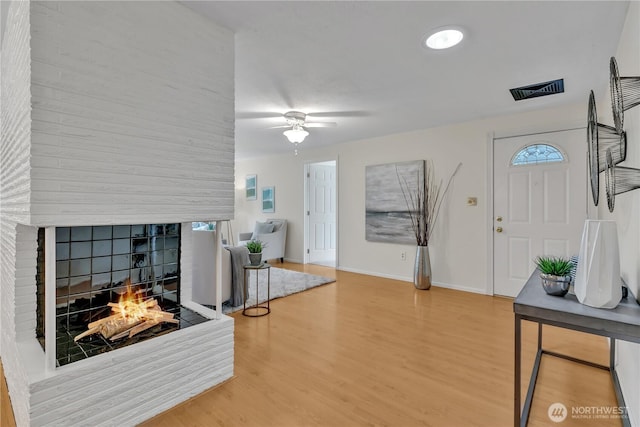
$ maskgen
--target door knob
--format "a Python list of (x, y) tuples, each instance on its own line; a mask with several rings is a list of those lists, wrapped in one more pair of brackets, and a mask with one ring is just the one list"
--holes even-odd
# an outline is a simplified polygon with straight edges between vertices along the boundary
[(495, 229), (497, 233), (502, 233), (503, 229), (502, 227), (498, 227)]
[(502, 222), (503, 218), (501, 216), (497, 216), (499, 217), (496, 217), (496, 221), (498, 222)]

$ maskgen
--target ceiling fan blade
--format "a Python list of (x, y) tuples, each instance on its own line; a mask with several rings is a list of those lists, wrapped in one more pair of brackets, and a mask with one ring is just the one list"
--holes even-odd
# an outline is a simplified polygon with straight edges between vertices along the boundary
[(313, 122), (309, 123), (305, 123), (302, 127), (315, 128), (332, 127), (336, 127), (338, 123), (334, 122)]
[(366, 111), (335, 111), (333, 112), (320, 112), (308, 113), (307, 116), (312, 117), (367, 117), (371, 115), (371, 113)]
[(290, 128), (293, 126), (289, 125), (280, 125), (278, 126), (274, 126), (266, 128), (269, 129), (273, 129), (286, 128)]
[(256, 119), (277, 118), (282, 118), (284, 114), (277, 112), (236, 112), (235, 116), (237, 120), (238, 119)]

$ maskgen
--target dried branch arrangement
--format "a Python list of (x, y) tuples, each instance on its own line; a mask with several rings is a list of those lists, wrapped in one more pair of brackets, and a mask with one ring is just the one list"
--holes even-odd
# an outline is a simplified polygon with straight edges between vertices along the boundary
[(447, 182), (446, 187), (442, 187), (442, 180), (436, 181), (434, 169), (432, 161), (425, 161), (424, 172), (417, 171), (417, 186), (413, 187), (409, 183), (406, 176), (403, 176), (396, 170), (401, 189), (408, 209), (412, 229), (415, 235), (417, 246), (427, 246), (439, 213), (442, 202), (447, 193), (453, 178), (457, 173), (462, 165), (460, 162)]

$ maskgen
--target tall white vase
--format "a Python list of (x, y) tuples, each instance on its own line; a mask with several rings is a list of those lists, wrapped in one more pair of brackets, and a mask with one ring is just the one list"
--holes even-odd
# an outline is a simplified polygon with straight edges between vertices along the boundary
[(616, 308), (622, 297), (617, 229), (615, 221), (591, 220), (585, 220), (574, 287), (576, 296), (580, 303), (597, 308)]

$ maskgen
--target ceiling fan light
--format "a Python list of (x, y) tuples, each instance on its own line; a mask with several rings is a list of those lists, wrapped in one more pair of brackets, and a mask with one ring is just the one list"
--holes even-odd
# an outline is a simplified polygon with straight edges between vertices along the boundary
[(283, 133), (291, 143), (300, 143), (304, 141), (304, 140), (309, 134), (310, 133), (303, 129), (297, 129), (293, 128), (295, 129), (290, 129), (283, 132)]

